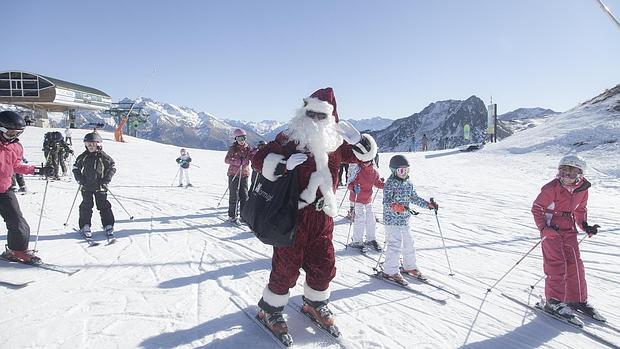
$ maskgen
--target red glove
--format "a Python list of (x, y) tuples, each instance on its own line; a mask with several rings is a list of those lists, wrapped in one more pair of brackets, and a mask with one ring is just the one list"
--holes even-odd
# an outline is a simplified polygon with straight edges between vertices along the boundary
[(399, 203), (392, 203), (390, 206), (393, 211), (398, 213), (402, 213), (405, 212), (406, 209), (405, 206)]
[(545, 237), (548, 239), (553, 239), (559, 236), (559, 235), (558, 231), (550, 227), (545, 227), (541, 232), (541, 238)]
[(427, 206), (429, 208), (427, 209), (434, 210), (438, 210), (439, 206), (436, 202), (432, 201), (430, 202), (429, 202)]

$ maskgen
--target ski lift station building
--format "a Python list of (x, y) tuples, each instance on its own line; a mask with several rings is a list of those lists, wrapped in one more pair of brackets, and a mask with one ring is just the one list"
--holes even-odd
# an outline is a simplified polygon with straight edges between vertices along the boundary
[(41, 118), (47, 119), (47, 112), (67, 112), (71, 118), (74, 111), (81, 110), (108, 110), (111, 105), (111, 97), (102, 91), (94, 88), (30, 72), (18, 71), (0, 71), (0, 103), (10, 104), (31, 109)]

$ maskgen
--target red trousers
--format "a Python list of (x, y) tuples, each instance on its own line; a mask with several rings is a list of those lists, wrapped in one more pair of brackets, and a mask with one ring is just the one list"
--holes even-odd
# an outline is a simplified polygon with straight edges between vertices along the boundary
[(306, 285), (317, 291), (328, 290), (330, 281), (334, 278), (336, 273), (335, 262), (335, 256), (332, 239), (334, 225), (333, 218), (328, 216), (322, 211), (316, 211), (314, 206), (310, 205), (299, 211), (294, 244), (288, 248), (274, 247), (272, 262), (272, 267), (268, 287), (273, 293), (281, 295), (287, 294), (290, 288), (294, 287), (300, 274), (300, 267), (306, 272)]
[(546, 299), (554, 298), (563, 302), (585, 302), (587, 299), (587, 288), (583, 261), (581, 260), (576, 231), (564, 231), (551, 238), (546, 238), (542, 243), (543, 261), (544, 271), (546, 275), (545, 284), (545, 295)]

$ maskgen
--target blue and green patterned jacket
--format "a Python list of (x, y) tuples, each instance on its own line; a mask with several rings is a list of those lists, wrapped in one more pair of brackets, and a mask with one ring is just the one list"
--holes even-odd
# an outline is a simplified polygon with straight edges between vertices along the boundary
[(409, 177), (403, 180), (393, 174), (386, 180), (383, 195), (383, 216), (385, 225), (395, 225), (400, 226), (407, 225), (411, 212), (408, 210), (402, 213), (394, 212), (391, 208), (391, 203), (399, 203), (408, 208), (410, 203), (412, 203), (424, 208), (427, 208), (429, 202), (428, 202), (417, 195), (415, 188), (411, 181), (408, 181)]

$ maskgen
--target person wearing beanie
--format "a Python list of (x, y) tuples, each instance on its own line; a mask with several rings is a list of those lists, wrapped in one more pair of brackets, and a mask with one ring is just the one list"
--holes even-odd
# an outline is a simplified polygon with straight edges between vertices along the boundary
[[(354, 154), (354, 149), (362, 139), (361, 134), (347, 121), (339, 121), (333, 89), (328, 87), (317, 91), (303, 100), (303, 105), (288, 124), (286, 130), (277, 135), (275, 140), (270, 142), (258, 151), (253, 158), (252, 166), (268, 180), (275, 181), (289, 171), (295, 169), (300, 193), (299, 197), (295, 240), (290, 247), (273, 247), (272, 266), (269, 281), (259, 302), (258, 318), (278, 336), (288, 335), (288, 329), (282, 313), (290, 295), (289, 289), (295, 286), (300, 273), (299, 269), (303, 268), (305, 272), (305, 282), (303, 298), (303, 311), (316, 320), (320, 325), (338, 335), (334, 317), (328, 306), (330, 295), (330, 282), (336, 275), (334, 248), (332, 242), (334, 223), (333, 217), (338, 214), (338, 204), (334, 193), (339, 183), (338, 174), (340, 164), (358, 162)], [(375, 157), (376, 146), (365, 155), (371, 159)]]

